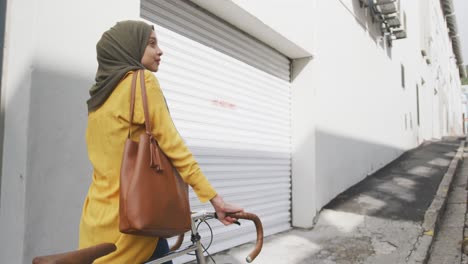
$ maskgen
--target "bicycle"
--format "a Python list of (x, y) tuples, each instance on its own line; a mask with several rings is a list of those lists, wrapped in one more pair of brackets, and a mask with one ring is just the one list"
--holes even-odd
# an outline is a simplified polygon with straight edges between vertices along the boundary
[[(171, 248), (169, 253), (159, 258), (147, 261), (146, 264), (160, 264), (184, 255), (191, 252), (195, 252), (196, 259), (198, 264), (206, 264), (206, 260), (204, 254), (207, 251), (201, 243), (201, 237), (198, 231), (199, 224), (208, 220), (217, 218), (216, 213), (203, 211), (201, 212), (192, 213), (191, 222), (191, 242), (193, 243), (184, 249), (179, 250), (183, 242), (184, 236), (183, 234), (179, 236), (176, 242)], [(106, 243), (79, 250), (58, 254), (37, 257), (33, 259), (33, 264), (91, 264), (98, 258), (106, 255), (116, 250), (115, 244), (110, 243)], [(239, 212), (235, 213), (228, 213), (227, 215), (237, 219), (244, 219), (253, 221), (255, 225), (257, 234), (256, 244), (254, 248), (246, 258), (246, 262), (250, 263), (257, 257), (261, 250), (263, 245), (263, 227), (261, 221), (255, 214), (244, 212)]]

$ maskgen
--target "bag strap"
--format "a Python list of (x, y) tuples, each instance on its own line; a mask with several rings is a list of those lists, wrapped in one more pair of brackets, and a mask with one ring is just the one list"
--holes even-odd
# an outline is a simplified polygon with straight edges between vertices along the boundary
[(136, 82), (138, 74), (140, 74), (140, 79), (141, 93), (144, 112), (145, 124), (146, 133), (150, 140), (150, 167), (154, 168), (158, 171), (162, 171), (163, 169), (160, 155), (158, 149), (158, 144), (156, 140), (153, 136), (151, 130), (151, 126), (147, 100), (145, 80), (144, 77), (144, 70), (139, 70), (134, 72), (134, 76), (133, 76), (131, 89), (130, 116), (129, 130), (128, 135), (128, 139), (132, 138), (131, 137), (131, 129), (133, 122), (136, 88)]
[(135, 97), (136, 89), (137, 71), (135, 71), (133, 75), (131, 87), (131, 91), (130, 106), (130, 114), (129, 125), (128, 138), (131, 138), (131, 130), (133, 122), (134, 113)]
[(148, 107), (147, 101), (146, 90), (146, 88), (144, 76), (144, 70), (139, 70), (140, 74), (140, 82), (142, 99), (144, 112), (145, 121), (146, 133), (152, 138), (151, 126)]
[(144, 75), (144, 70), (140, 70), (140, 82), (142, 99), (144, 112), (146, 132), (150, 139), (150, 167), (155, 169), (160, 172), (163, 171), (163, 167), (161, 160), (160, 153), (158, 150), (158, 144), (152, 133), (149, 113), (147, 99), (146, 91), (146, 87)]
[(136, 92), (136, 83), (138, 75), (139, 74), (140, 75), (140, 79), (141, 93), (143, 105), (145, 122), (146, 133), (150, 136), (152, 137), (151, 130), (151, 126), (148, 107), (146, 92), (146, 88), (144, 76), (144, 70), (137, 70), (139, 71), (135, 71), (132, 80), (131, 88), (130, 115), (130, 122), (129, 127), (128, 138), (132, 137), (131, 136), (131, 128), (133, 123), (134, 111)]

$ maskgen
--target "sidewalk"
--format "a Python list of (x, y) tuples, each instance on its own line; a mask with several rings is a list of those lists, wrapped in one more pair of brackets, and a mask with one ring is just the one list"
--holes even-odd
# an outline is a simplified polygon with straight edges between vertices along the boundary
[[(320, 213), (315, 227), (309, 230), (295, 229), (266, 238), (262, 252), (253, 263), (296, 263), (349, 264), (362, 263), (369, 264), (392, 263), (423, 263), (427, 260), (430, 247), (438, 230), (438, 224), (446, 204), (448, 191), (463, 151), (460, 147), (461, 138), (447, 138), (440, 141), (425, 143), (415, 149), (409, 151), (393, 162), (341, 194), (328, 204)], [(252, 248), (254, 244), (248, 244), (213, 255), (218, 264), (236, 264), (245, 263), (245, 257)]]
[(465, 226), (465, 222), (467, 210), (467, 194), (468, 172), (468, 164), (466, 150), (468, 149), (465, 148), (464, 160), (459, 167), (453, 180), (451, 188), (449, 192), (446, 209), (442, 216), (439, 230), (434, 238), (434, 242), (428, 259), (429, 259), (428, 264), (454, 264), (467, 263), (467, 255), (462, 253), (462, 245), (465, 245), (464, 238), (468, 233)]

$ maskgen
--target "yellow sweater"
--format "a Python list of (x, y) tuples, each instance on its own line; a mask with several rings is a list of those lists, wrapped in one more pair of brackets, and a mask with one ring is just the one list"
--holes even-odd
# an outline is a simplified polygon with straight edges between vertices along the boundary
[[(101, 243), (108, 242), (116, 244), (118, 250), (98, 260), (94, 263), (141, 263), (147, 260), (152, 254), (156, 247), (158, 238), (128, 235), (119, 232), (119, 182), (121, 162), (125, 141), (127, 137), (129, 124), (129, 110), (131, 87), (131, 82), (134, 72), (129, 72), (117, 86), (111, 95), (101, 107), (88, 115), (88, 125), (86, 135), (89, 158), (94, 169), (91, 185), (84, 203), (80, 225), (79, 249)], [(164, 152), (170, 159), (182, 177), (194, 190), (201, 202), (206, 202), (217, 194), (201, 171), (193, 156), (176, 130), (169, 113), (159, 84), (153, 73), (145, 70), (145, 80), (147, 92), (148, 104), (152, 127), (152, 132)], [(140, 134), (145, 131), (143, 110), (140, 86), (138, 77), (135, 102), (134, 121), (132, 140), (137, 141)]]

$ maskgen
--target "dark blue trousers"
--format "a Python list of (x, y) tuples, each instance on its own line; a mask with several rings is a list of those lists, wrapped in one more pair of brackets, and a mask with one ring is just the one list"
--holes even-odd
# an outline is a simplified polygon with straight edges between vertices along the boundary
[[(158, 242), (157, 246), (155, 250), (150, 258), (150, 260), (153, 260), (157, 258), (161, 257), (169, 252), (169, 247), (168, 243), (166, 239), (160, 238)], [(163, 264), (173, 264), (173, 262), (172, 261), (168, 261)]]

